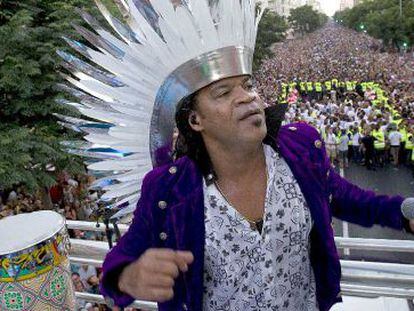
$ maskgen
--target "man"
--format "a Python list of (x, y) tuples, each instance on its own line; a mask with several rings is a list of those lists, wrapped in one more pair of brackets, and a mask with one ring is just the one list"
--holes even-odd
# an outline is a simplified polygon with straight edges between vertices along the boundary
[(338, 149), (339, 153), (339, 158), (340, 168), (348, 168), (348, 155), (349, 143), (350, 139), (345, 128), (341, 130), (341, 135), (339, 139)]
[(338, 141), (336, 136), (333, 132), (332, 127), (327, 127), (327, 136), (325, 140), (326, 144), (326, 148), (328, 156), (330, 160), (331, 165), (334, 167), (335, 165), (335, 161), (337, 158), (337, 149)]
[[(403, 198), (379, 196), (353, 186), (336, 174), (329, 164), (323, 143), (315, 129), (303, 123), (280, 127), (286, 107), (280, 105), (267, 109), (253, 88), (250, 80), (257, 28), (265, 6), (256, 7), (256, 1), (246, 0), (194, 1), (175, 7), (168, 1), (151, 1), (157, 20), (148, 19), (132, 1), (118, 1), (128, 14), (128, 28), (110, 18), (108, 11), (100, 9), (123, 41), (102, 30), (90, 16), (84, 13), (85, 20), (97, 30), (96, 34), (82, 33), (101, 53), (68, 40), (74, 48), (111, 73), (106, 75), (99, 70), (85, 72), (85, 66), (78, 63), (70, 67), (77, 79), (67, 79), (78, 88), (99, 99), (99, 106), (87, 96), (88, 105), (80, 105), (81, 114), (102, 121), (95, 136), (90, 127), (96, 125), (75, 120), (77, 128), (87, 125), (88, 143), (85, 147), (89, 155), (99, 149), (96, 158), (104, 160), (88, 165), (91, 170), (104, 171), (104, 183), (111, 179), (111, 185), (104, 185), (105, 197), (115, 207), (136, 200), (141, 182), (141, 196), (134, 212), (135, 217), (129, 230), (107, 256), (103, 266), (102, 293), (123, 308), (136, 298), (159, 302), (159, 311), (176, 310), (327, 310), (340, 299), (340, 267), (331, 224), (331, 215), (366, 226), (376, 223), (398, 229), (409, 228), (409, 221), (402, 216), (406, 205)], [(175, 124), (178, 129), (175, 162), (160, 166), (157, 160), (157, 149), (170, 143)], [(142, 180), (142, 174), (152, 163), (155, 168)], [(65, 60), (72, 62), (73, 58), (61, 53)], [(109, 148), (89, 148), (104, 144)]]
[(177, 143), (178, 159), (174, 164), (155, 169), (146, 176), (133, 222), (129, 230), (107, 257), (104, 264), (103, 293), (113, 298), (118, 305), (127, 306), (134, 298), (159, 302), (159, 310), (239, 310), (242, 306), (246, 310), (329, 310), (334, 303), (340, 301), (339, 285), (340, 268), (331, 225), (331, 216), (369, 227), (375, 223), (401, 230), (410, 226), (401, 213), (402, 197), (377, 196), (372, 192), (362, 190), (344, 180), (331, 168), (323, 145), (316, 130), (304, 124), (294, 124), (282, 127), (277, 137), (277, 129), (266, 126), (264, 105), (252, 87), (249, 77), (240, 76), (215, 82), (182, 101), (177, 109), (176, 120), (180, 134)]
[(397, 128), (392, 125), (392, 131), (390, 132), (388, 137), (390, 142), (390, 152), (393, 159), (393, 163), (395, 167), (397, 167), (399, 163), (399, 156), (401, 140), (402, 138), (402, 134), (395, 129)]
[(97, 276), (96, 268), (90, 265), (81, 265), (78, 271), (79, 276), (86, 290), (89, 290), (92, 286), (92, 284), (88, 281), (92, 278), (96, 278)]
[(365, 161), (365, 165), (368, 171), (369, 170), (375, 170), (374, 163), (375, 148), (374, 147), (375, 139), (372, 135), (371, 130), (368, 126), (365, 130), (364, 137), (362, 137), (361, 141), (363, 145)]
[(355, 126), (352, 130), (353, 135), (352, 136), (352, 151), (353, 159), (354, 163), (360, 163), (361, 159), (360, 144), (361, 136), (359, 132), (358, 127), (356, 124)]

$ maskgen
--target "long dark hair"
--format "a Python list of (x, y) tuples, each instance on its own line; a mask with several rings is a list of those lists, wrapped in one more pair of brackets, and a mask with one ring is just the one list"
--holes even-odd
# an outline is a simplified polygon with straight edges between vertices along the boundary
[(178, 103), (175, 116), (176, 125), (178, 130), (178, 136), (176, 141), (174, 154), (175, 158), (186, 156), (194, 161), (200, 169), (202, 173), (208, 180), (214, 178), (214, 173), (212, 169), (211, 161), (201, 134), (193, 129), (190, 125), (189, 122), (190, 115), (196, 110), (197, 104), (197, 92), (184, 98)]

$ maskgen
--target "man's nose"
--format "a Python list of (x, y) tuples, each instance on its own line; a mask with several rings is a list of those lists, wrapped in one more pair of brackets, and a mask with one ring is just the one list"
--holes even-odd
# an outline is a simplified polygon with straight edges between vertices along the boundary
[(238, 104), (248, 104), (255, 100), (257, 96), (257, 93), (253, 90), (249, 90), (251, 91), (246, 90), (241, 86), (239, 86), (237, 92), (237, 100)]

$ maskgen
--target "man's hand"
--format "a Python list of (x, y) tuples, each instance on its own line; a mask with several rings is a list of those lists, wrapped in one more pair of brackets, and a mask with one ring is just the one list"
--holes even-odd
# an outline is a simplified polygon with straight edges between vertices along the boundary
[(414, 219), (413, 219), (409, 221), (411, 231), (414, 233)]
[(174, 295), (173, 289), (175, 280), (179, 275), (180, 271), (184, 272), (188, 271), (188, 265), (192, 263), (194, 258), (191, 252), (177, 251), (166, 249), (149, 249), (136, 261), (125, 268), (122, 273), (119, 279), (119, 289), (123, 292), (128, 294), (136, 299), (158, 302), (164, 302), (172, 299)]

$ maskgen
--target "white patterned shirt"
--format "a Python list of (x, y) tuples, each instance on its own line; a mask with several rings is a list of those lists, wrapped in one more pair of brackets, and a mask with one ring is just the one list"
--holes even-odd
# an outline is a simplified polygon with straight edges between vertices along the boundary
[(318, 311), (314, 276), (310, 261), (310, 246), (309, 235), (313, 224), (308, 207), (298, 184), (285, 160), (269, 146), (264, 145), (268, 175), (263, 228), (262, 233), (252, 230), (246, 219), (226, 201), (214, 184), (207, 187), (204, 182), (205, 222), (206, 233), (205, 250), (204, 289), (203, 311), (218, 311), (222, 310), (235, 311), (283, 311)]

